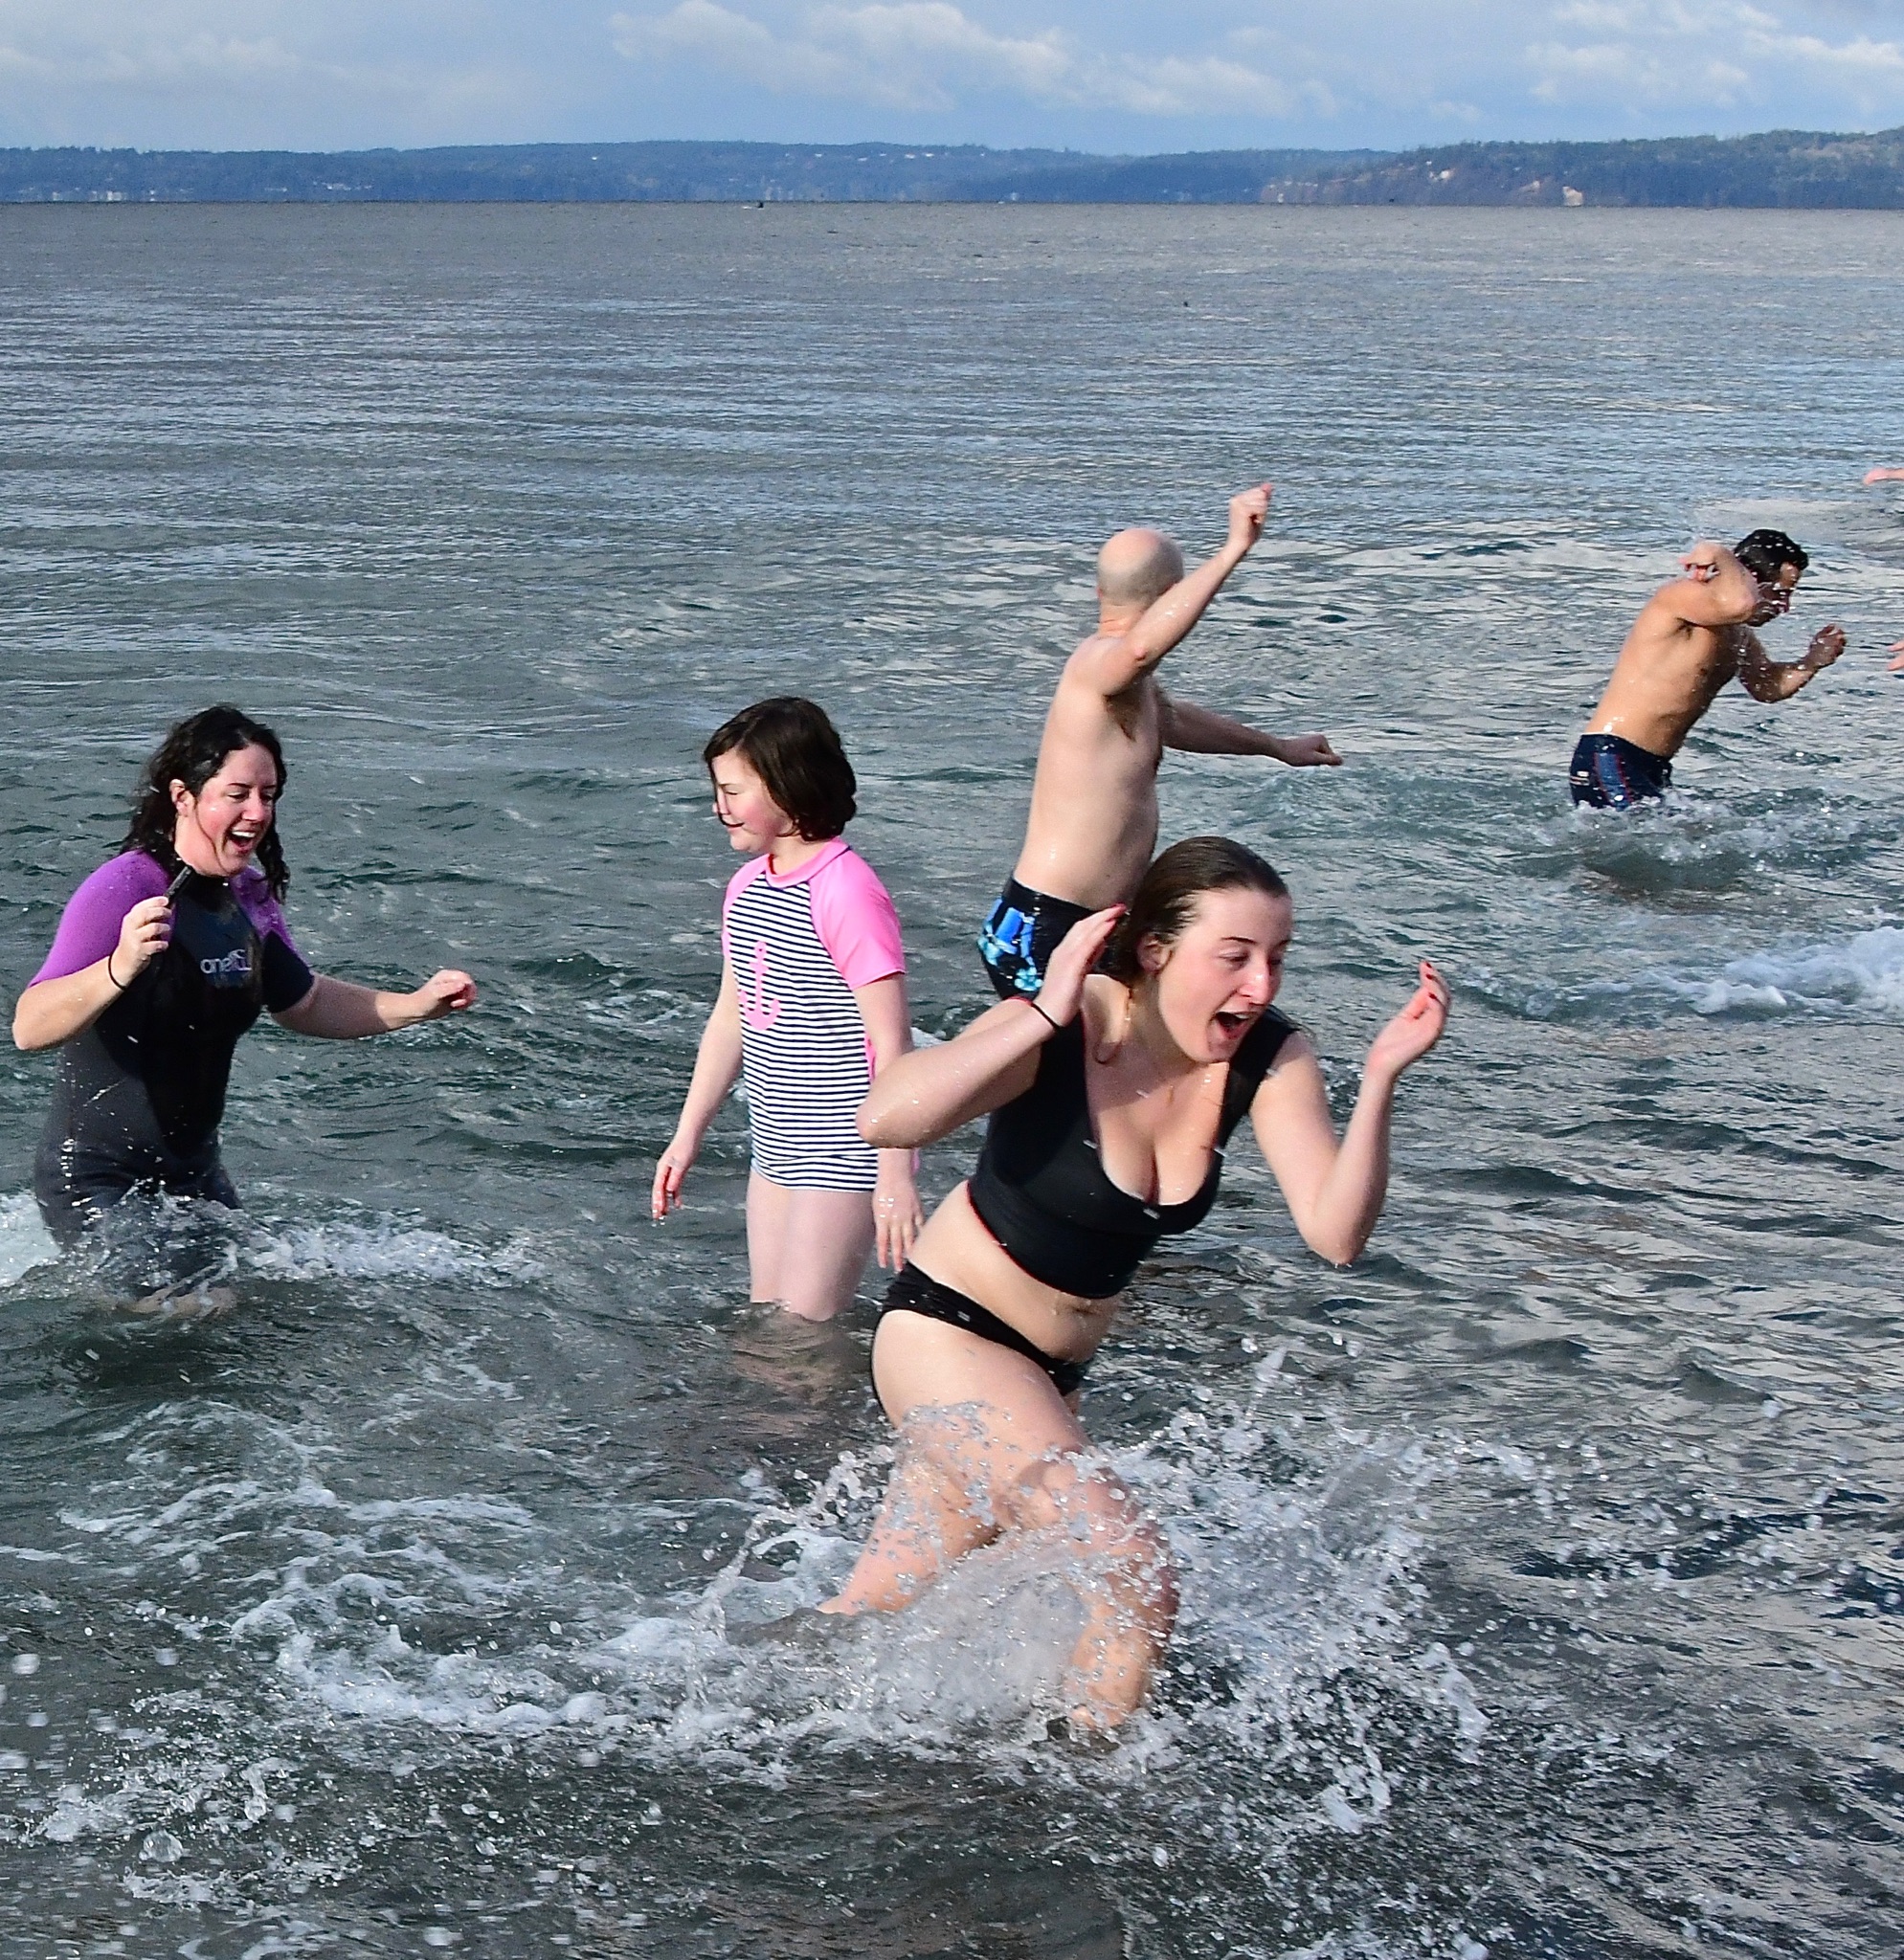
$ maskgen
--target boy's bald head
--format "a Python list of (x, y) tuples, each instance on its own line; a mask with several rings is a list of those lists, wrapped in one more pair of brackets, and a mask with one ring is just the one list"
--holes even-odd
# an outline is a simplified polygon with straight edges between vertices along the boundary
[(1147, 607), (1184, 577), (1184, 563), (1179, 546), (1167, 535), (1150, 527), (1131, 527), (1114, 534), (1103, 546), (1097, 560), (1097, 586), (1102, 602), (1112, 607)]

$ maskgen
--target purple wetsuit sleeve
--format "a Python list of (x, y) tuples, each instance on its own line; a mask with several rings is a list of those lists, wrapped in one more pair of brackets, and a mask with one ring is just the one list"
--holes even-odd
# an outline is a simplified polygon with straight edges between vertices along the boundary
[(31, 985), (75, 974), (108, 956), (116, 946), (125, 914), (142, 901), (165, 895), (168, 878), (156, 860), (143, 853), (125, 853), (99, 868), (79, 886), (66, 906), (50, 951)]
[(906, 970), (900, 923), (888, 893), (870, 866), (850, 848), (813, 875), (811, 902), (815, 926), (831, 960), (850, 988), (857, 989)]
[(271, 1013), (281, 1013), (302, 1001), (315, 982), (315, 975), (298, 947), (280, 907), (261, 874), (247, 874), (235, 880), (232, 891), (258, 933), (263, 951), (264, 1004)]

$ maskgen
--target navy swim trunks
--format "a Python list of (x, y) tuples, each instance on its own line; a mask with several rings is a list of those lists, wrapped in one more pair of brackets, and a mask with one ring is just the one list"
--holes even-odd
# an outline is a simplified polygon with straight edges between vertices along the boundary
[(1582, 735), (1574, 752), (1570, 769), (1570, 791), (1575, 805), (1624, 810), (1637, 802), (1662, 799), (1671, 781), (1671, 762), (1620, 737), (1601, 732)]
[(1044, 896), (1011, 879), (982, 929), (977, 944), (991, 981), (1001, 999), (1034, 996), (1042, 985), (1044, 968), (1052, 951), (1075, 924), (1090, 915), (1091, 908)]

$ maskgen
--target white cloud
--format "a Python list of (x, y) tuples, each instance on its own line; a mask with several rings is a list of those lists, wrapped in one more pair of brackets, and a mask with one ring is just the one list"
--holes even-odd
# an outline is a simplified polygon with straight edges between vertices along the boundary
[(1550, 10), (1556, 34), (1527, 47), (1534, 100), (1557, 105), (1589, 103), (1628, 110), (1641, 105), (1773, 109), (1796, 98), (1835, 95), (1861, 114), (1904, 112), (1904, 46), (1860, 33), (1841, 41), (1789, 25), (1790, 7), (1781, 14), (1737, 0), (1663, 0), (1632, 5), (1632, 0), (1567, 0)]
[(896, 0), (896, 4), (811, 6), (785, 33), (715, 0), (683, 0), (661, 15), (614, 14), (610, 23), (616, 49), (630, 60), (696, 62), (780, 95), (821, 94), (892, 107), (942, 112), (954, 106), (967, 90), (994, 91), (1069, 108), (1113, 108), (1142, 116), (1178, 117), (1211, 114), (1287, 115), (1326, 91), (1305, 93), (1241, 60), (1221, 55), (1145, 56), (1084, 47), (1076, 36), (1054, 28), (1025, 36), (996, 33), (946, 0)]
[(1904, 122), (1904, 9), (1899, 0), (1340, 0), (1329, 7), (1276, 0), (0, 0), (0, 142), (235, 147), (703, 137), (1063, 145), (1099, 150), (1303, 145), (1397, 147), (1452, 137), (1573, 137), (1802, 126), (1829, 129)]
[(1073, 59), (1057, 33), (1020, 39), (993, 33), (943, 0), (909, 0), (861, 7), (820, 6), (810, 11), (795, 36), (778, 35), (754, 18), (707, 0), (683, 0), (672, 11), (656, 17), (615, 13), (610, 23), (616, 51), (633, 60), (688, 58), (782, 95), (815, 93), (903, 108), (941, 110), (953, 106), (961, 84), (1048, 99), (1061, 92)]

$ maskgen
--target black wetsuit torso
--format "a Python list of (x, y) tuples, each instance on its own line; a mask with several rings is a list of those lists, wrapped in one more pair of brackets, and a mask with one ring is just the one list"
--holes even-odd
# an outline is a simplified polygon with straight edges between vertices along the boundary
[(70, 1246), (114, 1202), (139, 1185), (235, 1206), (238, 1200), (218, 1158), (218, 1134), (234, 1048), (264, 1009), (280, 1012), (305, 997), (314, 978), (302, 960), (275, 931), (262, 938), (225, 880), (194, 875), (174, 899), (169, 944), (90, 1026), (63, 1044), (59, 1076), (35, 1161), (34, 1189), (42, 1214), (56, 1238)]
[(1201, 1189), (1176, 1205), (1149, 1204), (1117, 1187), (1105, 1172), (1091, 1129), (1082, 1019), (1071, 1022), (1043, 1045), (1033, 1087), (994, 1113), (967, 1193), (980, 1219), (1014, 1261), (1034, 1278), (1062, 1292), (1085, 1299), (1106, 1299), (1121, 1291), (1160, 1238), (1190, 1231), (1206, 1216), (1216, 1198), (1226, 1144), (1295, 1026), (1272, 1009), (1248, 1032), (1230, 1063), (1212, 1163)]

